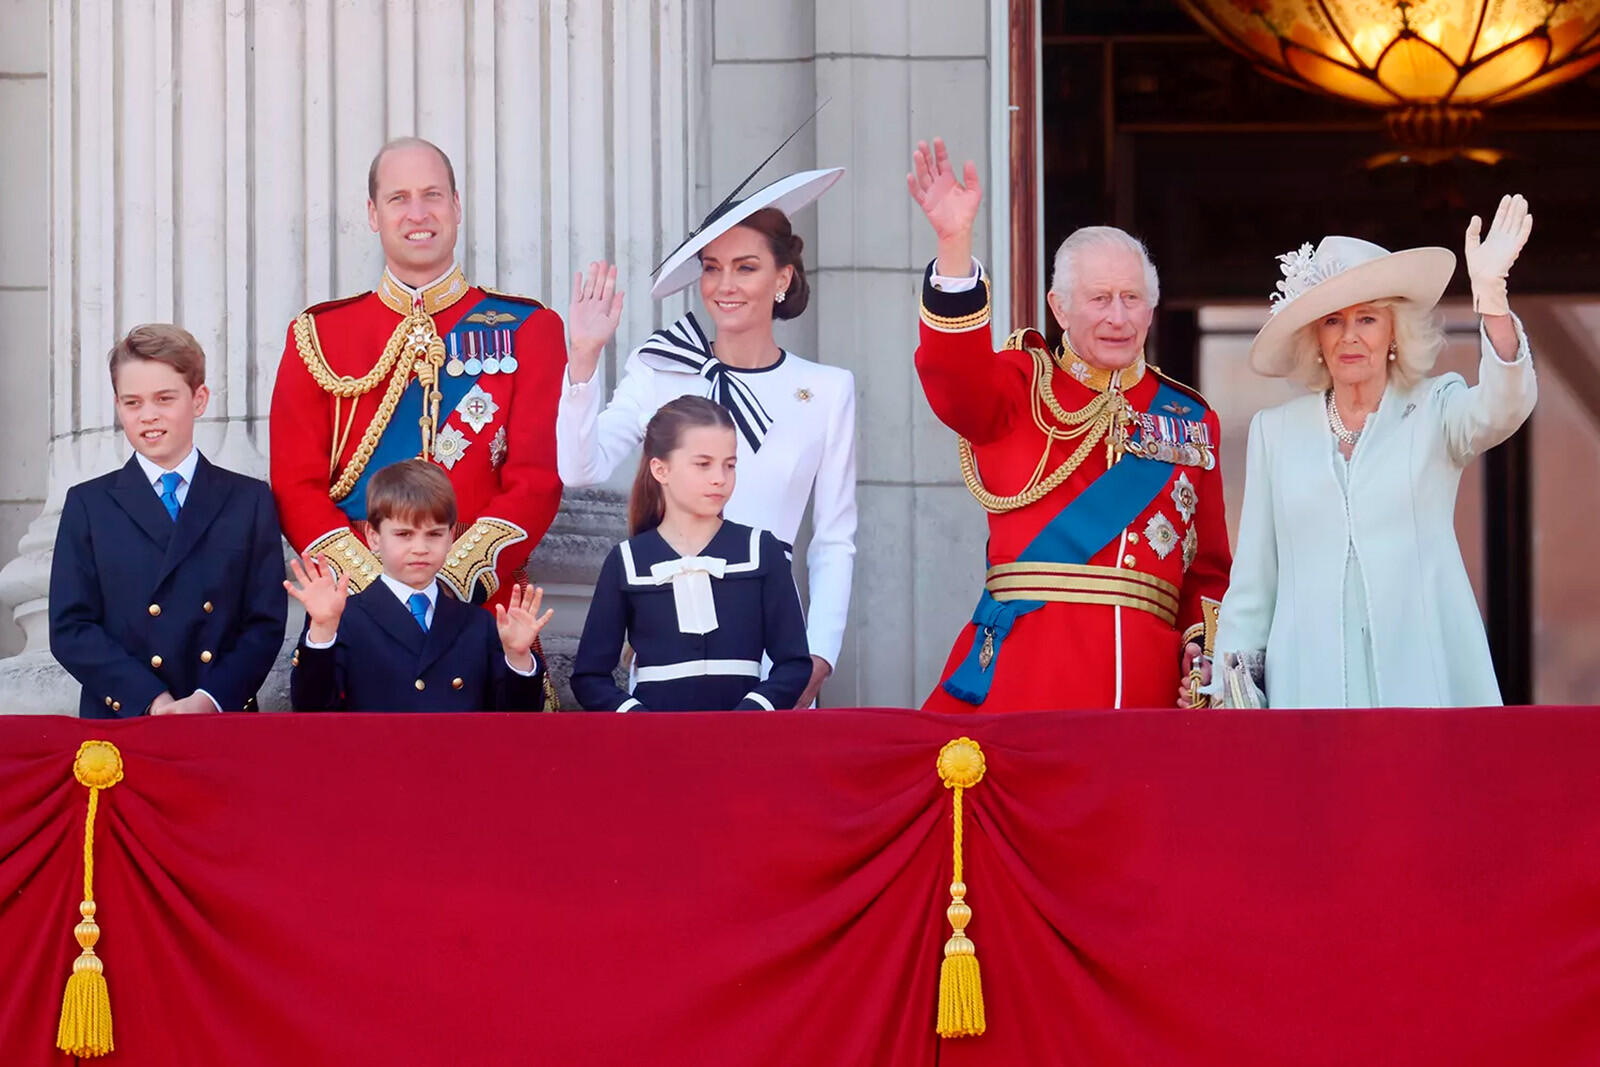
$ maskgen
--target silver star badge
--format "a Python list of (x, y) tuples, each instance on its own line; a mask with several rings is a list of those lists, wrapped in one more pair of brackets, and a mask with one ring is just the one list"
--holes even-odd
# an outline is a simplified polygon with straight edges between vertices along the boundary
[(490, 394), (483, 390), (480, 384), (474, 384), (473, 388), (464, 396), (455, 410), (462, 422), (471, 427), (474, 434), (481, 432), (486, 425), (491, 422), (499, 409)]
[(462, 456), (471, 443), (460, 430), (452, 425), (439, 430), (433, 441), (433, 459), (449, 470)]

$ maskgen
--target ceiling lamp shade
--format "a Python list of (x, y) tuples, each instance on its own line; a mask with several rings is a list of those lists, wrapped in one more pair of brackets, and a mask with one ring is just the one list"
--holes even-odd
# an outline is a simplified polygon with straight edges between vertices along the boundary
[(1513, 100), (1575, 78), (1600, 65), (1600, 0), (1178, 0), (1210, 34), (1244, 55), (1270, 76), (1351, 101), (1386, 109), (1389, 130), (1402, 144), (1460, 144), (1481, 118), (1481, 108)]

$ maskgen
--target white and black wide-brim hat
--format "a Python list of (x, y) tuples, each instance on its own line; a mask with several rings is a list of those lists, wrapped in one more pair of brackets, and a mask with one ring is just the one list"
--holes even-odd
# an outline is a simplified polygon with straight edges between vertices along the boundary
[(1295, 372), (1293, 336), (1303, 327), (1345, 307), (1387, 299), (1403, 299), (1428, 310), (1439, 302), (1455, 270), (1456, 254), (1443, 247), (1425, 247), (1392, 252), (1368, 241), (1345, 236), (1327, 236), (1313, 250), (1308, 242), (1298, 250), (1278, 256), (1284, 276), (1272, 298), (1271, 317), (1254, 339), (1248, 356), (1251, 368), (1266, 377), (1286, 377)]
[(704, 220), (700, 226), (659, 266), (651, 292), (653, 298), (662, 299), (679, 291), (694, 282), (700, 275), (699, 254), (706, 246), (764, 208), (774, 208), (789, 216), (814, 201), (835, 184), (846, 173), (841, 166), (795, 173), (775, 181), (742, 200), (726, 200)]

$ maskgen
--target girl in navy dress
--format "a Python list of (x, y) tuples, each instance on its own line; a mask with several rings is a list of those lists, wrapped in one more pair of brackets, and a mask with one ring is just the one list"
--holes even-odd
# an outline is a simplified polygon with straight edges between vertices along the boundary
[[(735, 428), (727, 409), (703, 397), (684, 396), (663, 405), (648, 424), (629, 509), (630, 538), (613, 548), (603, 564), (579, 646), (571, 681), (576, 700), (587, 710), (636, 711), (792, 709), (811, 677), (812, 664), (798, 595), (783, 545), (770, 533), (721, 519), (722, 510), (734, 487), (737, 447)], [(613, 676), (625, 641), (631, 643), (636, 657), (633, 693), (618, 686)], [(773, 663), (766, 680), (761, 679), (763, 654)]]

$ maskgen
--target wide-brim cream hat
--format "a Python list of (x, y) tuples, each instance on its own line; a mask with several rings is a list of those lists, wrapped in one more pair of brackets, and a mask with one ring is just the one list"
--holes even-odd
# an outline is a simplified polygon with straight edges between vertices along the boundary
[(1384, 299), (1404, 299), (1424, 309), (1432, 309), (1441, 298), (1455, 270), (1456, 254), (1443, 247), (1425, 247), (1392, 252), (1366, 240), (1344, 236), (1327, 236), (1313, 250), (1308, 242), (1298, 250), (1278, 256), (1284, 276), (1272, 298), (1271, 317), (1254, 338), (1249, 355), (1250, 367), (1266, 377), (1286, 377), (1295, 372), (1293, 338), (1300, 328), (1342, 308)]
[(835, 184), (846, 173), (842, 166), (796, 173), (777, 180), (744, 199), (724, 201), (661, 265), (651, 291), (652, 298), (662, 299), (692, 284), (701, 274), (697, 256), (709, 244), (760, 210), (771, 207), (790, 215), (814, 201)]

